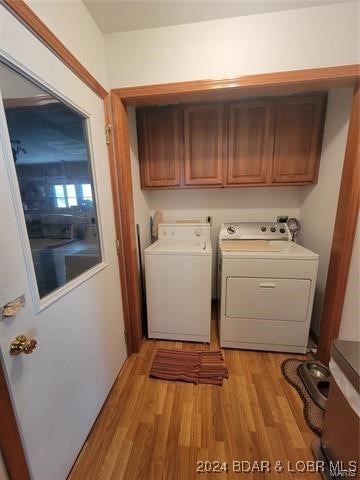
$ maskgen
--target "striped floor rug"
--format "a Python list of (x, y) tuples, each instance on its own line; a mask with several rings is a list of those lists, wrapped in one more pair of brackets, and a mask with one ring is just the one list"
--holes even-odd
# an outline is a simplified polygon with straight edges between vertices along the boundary
[(225, 365), (223, 356), (221, 351), (210, 352), (200, 351), (187, 351), (163, 349), (157, 349), (150, 373), (150, 377), (168, 380), (179, 380), (187, 382), (218, 385), (222, 385), (224, 378), (228, 378), (228, 371)]

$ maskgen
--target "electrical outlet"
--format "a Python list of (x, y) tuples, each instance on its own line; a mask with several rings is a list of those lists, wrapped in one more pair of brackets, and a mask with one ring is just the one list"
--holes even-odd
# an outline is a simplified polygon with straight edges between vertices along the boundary
[(286, 223), (289, 217), (284, 215), (280, 215), (282, 216), (277, 216), (277, 223)]

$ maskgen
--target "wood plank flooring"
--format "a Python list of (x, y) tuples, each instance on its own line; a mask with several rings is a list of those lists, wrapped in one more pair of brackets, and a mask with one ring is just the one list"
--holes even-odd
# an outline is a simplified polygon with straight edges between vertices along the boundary
[[(185, 350), (208, 349), (215, 350), (219, 348), (216, 324), (213, 319), (211, 345), (160, 341), (146, 341), (138, 354), (133, 354), (126, 362), (69, 476), (69, 480), (189, 480), (201, 478), (205, 480), (218, 479), (305, 479), (320, 480), (320, 473), (302, 473), (303, 462), (313, 461), (310, 445), (315, 436), (305, 422), (302, 412), (302, 403), (294, 389), (282, 377), (280, 367), (282, 360), (295, 355), (234, 350), (224, 350), (226, 364), (230, 374), (223, 386), (198, 385), (150, 379), (148, 375), (156, 347), (175, 348)], [(249, 462), (270, 461), (270, 471), (240, 473), (233, 470), (233, 460)], [(196, 473), (198, 461), (227, 462), (229, 472)], [(285, 468), (284, 473), (277, 473), (274, 467), (278, 460)]]

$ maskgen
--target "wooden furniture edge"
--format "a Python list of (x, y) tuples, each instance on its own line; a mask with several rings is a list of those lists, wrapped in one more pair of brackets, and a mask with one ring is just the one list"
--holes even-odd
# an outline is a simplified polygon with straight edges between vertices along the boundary
[(1, 0), (1, 4), (15, 16), (19, 19), (19, 21), (37, 37), (41, 40), (44, 45), (48, 48), (66, 65), (93, 91), (101, 98), (103, 99), (107, 96), (108, 92), (79, 61), (70, 51), (58, 38), (23, 0)]
[(16, 417), (10, 396), (4, 370), (0, 358), (0, 396), (1, 400), (0, 417), (0, 449), (8, 475), (10, 479), (25, 480), (30, 480), (30, 475), (17, 423)]
[(210, 93), (214, 94), (224, 92), (228, 93), (232, 92), (236, 93), (246, 89), (266, 88), (271, 89), (284, 87), (298, 86), (303, 85), (308, 91), (312, 88), (321, 89), (335, 88), (341, 86), (353, 86), (360, 79), (360, 64), (347, 65), (299, 70), (258, 74), (250, 75), (246, 75), (231, 79), (207, 80), (200, 80), (170, 83), (147, 85), (112, 89), (112, 92), (120, 98), (128, 105), (141, 105), (142, 100), (149, 104), (152, 97), (155, 100), (163, 99), (165, 102), (167, 96), (172, 97), (179, 97), (183, 96), (185, 100), (187, 95)]
[(359, 138), (360, 126), (360, 94), (359, 85), (357, 85), (354, 92), (344, 162), (332, 243), (324, 301), (324, 306), (320, 330), (318, 355), (321, 361), (329, 363), (331, 342), (338, 337), (340, 328), (343, 308), (356, 228), (358, 219), (360, 187), (359, 183), (360, 171), (360, 142)]

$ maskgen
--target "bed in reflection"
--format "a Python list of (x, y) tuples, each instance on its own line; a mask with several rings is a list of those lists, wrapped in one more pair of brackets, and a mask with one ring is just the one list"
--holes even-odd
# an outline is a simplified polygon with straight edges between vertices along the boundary
[(41, 298), (75, 278), (101, 261), (99, 250), (97, 230), (96, 226), (91, 223), (91, 215), (87, 214), (78, 215), (64, 214), (28, 214), (25, 216), (39, 292)]
[(58, 239), (30, 239), (30, 242), (40, 296), (42, 297), (80, 275), (87, 270), (98, 264), (101, 260), (97, 245), (84, 240), (64, 240), (60, 242)]

